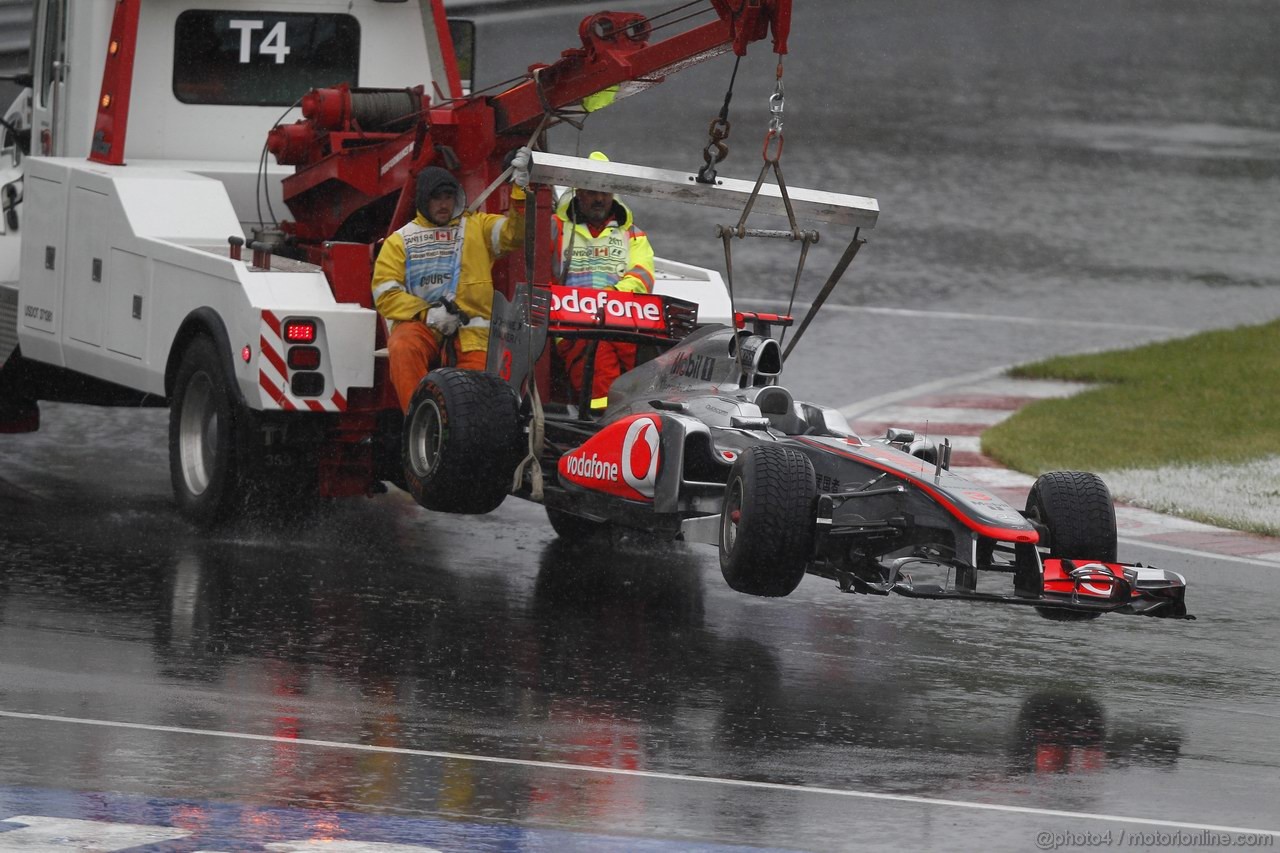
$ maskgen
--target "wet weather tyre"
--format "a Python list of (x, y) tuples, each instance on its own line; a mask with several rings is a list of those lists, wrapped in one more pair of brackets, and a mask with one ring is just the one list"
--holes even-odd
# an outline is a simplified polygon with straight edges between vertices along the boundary
[(571, 542), (608, 536), (612, 527), (610, 522), (591, 519), (547, 506), (546, 511), (549, 522), (556, 533), (559, 537)]
[(180, 514), (199, 528), (208, 529), (230, 519), (241, 502), (240, 448), (236, 439), (238, 407), (231, 384), (212, 338), (202, 335), (192, 339), (184, 353), (176, 375), (170, 406), (169, 429), (169, 450), (171, 481)]
[(421, 506), (436, 511), (466, 514), (484, 514), (500, 506), (510, 489), (519, 454), (520, 421), (516, 397), (508, 385), (493, 374), (443, 367), (428, 374), (414, 392), (404, 424), (402, 444), (402, 465), (407, 489)]
[(1096, 475), (1088, 472), (1048, 472), (1037, 479), (1028, 496), (1027, 513), (1049, 529), (1049, 556), (1066, 559), (1082, 559), (1115, 562), (1117, 555), (1117, 532), (1114, 506), (1108, 486)]
[[(1048, 472), (1037, 479), (1028, 496), (1026, 508), (1029, 516), (1049, 530), (1049, 556), (1062, 559), (1083, 559), (1114, 563), (1117, 558), (1117, 532), (1114, 504), (1108, 488), (1101, 478), (1091, 472)], [(1100, 614), (1049, 608), (1036, 608), (1040, 615), (1054, 621), (1080, 621), (1095, 618)]]
[(730, 469), (721, 518), (719, 553), (722, 573), (730, 588), (752, 595), (777, 597), (789, 595), (802, 580), (811, 557), (815, 524), (814, 505), (816, 490), (815, 472), (810, 460), (798, 450), (776, 445), (757, 445), (744, 451)]

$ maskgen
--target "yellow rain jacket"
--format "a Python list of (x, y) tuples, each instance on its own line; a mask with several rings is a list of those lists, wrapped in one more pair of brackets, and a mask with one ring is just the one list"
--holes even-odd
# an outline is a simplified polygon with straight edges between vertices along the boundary
[(651, 293), (654, 286), (654, 252), (645, 232), (635, 226), (631, 211), (615, 198), (613, 212), (613, 222), (594, 236), (587, 224), (575, 222), (574, 194), (568, 192), (558, 205), (553, 221), (553, 245), (558, 249), (555, 261), (558, 282), (568, 286), (607, 288), (638, 293)]
[[(458, 331), (458, 346), (463, 352), (487, 349), (494, 286), (491, 266), (497, 258), (524, 244), (524, 190), (518, 186), (511, 187), (511, 206), (507, 216), (480, 212), (455, 216), (447, 225), (436, 226), (420, 213), (409, 223), (386, 238), (376, 261), (372, 283), (374, 307), (394, 326), (401, 322), (424, 319), (429, 308), (449, 297), (471, 320)], [(466, 205), (460, 193), (458, 207)]]

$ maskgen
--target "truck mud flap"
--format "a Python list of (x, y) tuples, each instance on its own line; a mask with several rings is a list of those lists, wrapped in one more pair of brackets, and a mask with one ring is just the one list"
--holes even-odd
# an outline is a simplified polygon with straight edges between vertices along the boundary
[(0, 284), (0, 434), (17, 434), (37, 431), (39, 427), (39, 408), (37, 403), (22, 393), (20, 387), (20, 374), (22, 361), (17, 338), (19, 293), (12, 285)]

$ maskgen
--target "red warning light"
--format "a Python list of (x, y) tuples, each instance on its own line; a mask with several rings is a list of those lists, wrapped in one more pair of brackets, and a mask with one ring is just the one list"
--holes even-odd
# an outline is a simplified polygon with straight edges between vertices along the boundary
[(293, 346), (288, 351), (287, 361), (289, 368), (297, 370), (315, 370), (319, 368), (321, 361), (320, 349), (312, 346)]
[(285, 323), (284, 330), (284, 340), (288, 343), (313, 343), (316, 339), (316, 325), (314, 321), (306, 320), (290, 320)]
[(241, 357), (244, 362), (247, 363), (251, 360), (252, 355), (252, 351), (249, 345), (245, 345), (241, 351)]

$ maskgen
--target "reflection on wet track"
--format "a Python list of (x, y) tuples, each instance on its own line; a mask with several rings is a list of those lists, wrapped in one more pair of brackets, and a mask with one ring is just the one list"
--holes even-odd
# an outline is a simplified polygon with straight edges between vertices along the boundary
[[(9, 814), (85, 818), (84, 791), (105, 804), (98, 819), (180, 828), (179, 814), (202, 814), (224, 838), (288, 841), (303, 826), (331, 821), (342, 838), (376, 841), (391, 835), (447, 849), (507, 849), (501, 826), (523, 826), (517, 846), (636, 850), (635, 843), (759, 844), (808, 850), (842, 847), (855, 826), (872, 847), (949, 847), (951, 826), (971, 826), (985, 849), (1025, 849), (1034, 830), (1124, 818), (1187, 826), (1253, 827), (1275, 789), (1275, 756), (1248, 740), (1266, 738), (1242, 703), (1268, 706), (1275, 664), (1255, 658), (1252, 673), (1214, 668), (1253, 614), (1231, 614), (1201, 585), (1196, 624), (1115, 618), (1084, 626), (1048, 623), (1027, 612), (846, 595), (811, 577), (787, 600), (752, 599), (725, 588), (711, 549), (624, 538), (605, 548), (556, 541), (536, 506), (514, 503), (483, 519), (425, 514), (399, 493), (337, 505), (309, 518), (252, 525), (209, 539), (188, 532), (160, 494), (118, 496), (104, 479), (83, 499), (46, 500), (37, 487), (0, 492), (6, 522), (0, 612), (1, 804)], [(1231, 766), (1237, 782), (1211, 785), (1223, 761)], [(125, 818), (135, 802), (149, 803), (151, 820)], [(535, 841), (548, 828), (568, 832), (571, 840)]]

